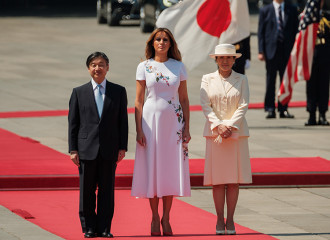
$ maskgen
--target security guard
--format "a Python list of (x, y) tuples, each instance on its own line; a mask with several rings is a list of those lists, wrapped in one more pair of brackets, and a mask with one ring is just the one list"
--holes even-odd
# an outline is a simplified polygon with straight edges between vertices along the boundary
[(250, 36), (236, 43), (232, 45), (234, 45), (236, 49), (236, 53), (241, 53), (242, 55), (241, 57), (236, 59), (235, 62), (235, 63), (232, 68), (234, 71), (243, 74), (245, 74), (245, 69), (248, 69), (250, 65), (251, 54), (250, 45)]
[[(306, 85), (307, 103), (307, 110), (309, 113), (309, 118), (305, 125), (306, 126), (321, 125), (325, 126), (330, 125), (326, 118), (326, 112), (328, 111), (329, 93), (330, 69), (329, 61), (330, 51), (330, 0), (325, 0), (321, 2), (321, 17), (317, 34), (316, 44), (314, 52), (311, 76), (309, 80)], [(317, 108), (319, 112), (319, 118), (316, 122), (316, 112)]]

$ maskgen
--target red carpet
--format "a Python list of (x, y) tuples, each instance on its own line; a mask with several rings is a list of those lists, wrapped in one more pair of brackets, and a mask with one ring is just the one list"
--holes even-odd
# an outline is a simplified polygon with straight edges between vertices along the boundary
[[(0, 128), (0, 143), (1, 147), (0, 162), (1, 166), (0, 171), (0, 189), (22, 189), (77, 188), (79, 182), (77, 169), (66, 154), (61, 153), (41, 144), (37, 141), (17, 135)], [(330, 184), (330, 161), (317, 157), (310, 157), (308, 158), (252, 158), (251, 161), (253, 176), (253, 185), (263, 186), (268, 185), (309, 185)], [(127, 188), (131, 187), (134, 160), (123, 160), (118, 166), (116, 180), (116, 187)], [(203, 186), (203, 177), (204, 159), (189, 159), (192, 186)]]
[[(81, 229), (78, 217), (78, 203), (79, 195), (78, 191), (2, 191), (0, 194), (0, 204), (12, 211), (17, 212), (23, 217), (29, 215), (27, 220), (46, 230), (68, 240), (83, 239), (83, 235)], [(208, 239), (217, 239), (221, 238), (225, 239), (256, 240), (276, 240), (273, 237), (256, 232), (248, 228), (236, 224), (237, 236), (215, 236), (215, 230), (216, 216), (210, 213), (190, 205), (179, 200), (175, 199), (173, 203), (171, 214), (171, 220), (173, 231), (175, 235), (172, 237), (166, 237), (166, 239), (187, 239), (191, 240)], [(120, 239), (155, 239), (155, 237), (149, 237), (151, 216), (149, 209), (149, 202), (145, 199), (136, 199), (130, 196), (130, 191), (122, 190), (117, 190), (115, 196), (115, 201), (116, 205), (112, 228), (112, 232), (114, 236)]]
[[(19, 118), (38, 117), (42, 117), (63, 116), (67, 116), (68, 112), (68, 110), (43, 110), (39, 111), (25, 111), (5, 112), (0, 112), (0, 118)], [(291, 102), (289, 103), (289, 107), (306, 107), (306, 102), (304, 101), (297, 101), (295, 102)], [(249, 105), (249, 109), (261, 109), (264, 107), (264, 103), (250, 103)], [(190, 111), (202, 111), (202, 109), (200, 105), (191, 105), (190, 107)], [(134, 113), (134, 107), (132, 107), (127, 109), (129, 114)], [(329, 107), (330, 105), (330, 100), (329, 102)], [(277, 102), (276, 105), (277, 107)]]
[(0, 176), (7, 175), (49, 175), (58, 174), (62, 175), (69, 174), (76, 174), (77, 171), (68, 156), (39, 143), (39, 142), (29, 138), (19, 136), (3, 129), (0, 129), (0, 140), (1, 150), (0, 159), (1, 165), (0, 172)]

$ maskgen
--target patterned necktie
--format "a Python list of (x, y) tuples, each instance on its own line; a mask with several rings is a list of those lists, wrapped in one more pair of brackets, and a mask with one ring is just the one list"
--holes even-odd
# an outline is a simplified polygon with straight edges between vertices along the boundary
[(101, 118), (103, 107), (103, 99), (101, 89), (102, 86), (99, 83), (97, 86), (98, 89), (96, 90), (95, 97), (96, 102), (99, 116)]
[(278, 9), (278, 41), (283, 42), (284, 38), (283, 28), (284, 24), (283, 26), (282, 10), (282, 6), (280, 5)]

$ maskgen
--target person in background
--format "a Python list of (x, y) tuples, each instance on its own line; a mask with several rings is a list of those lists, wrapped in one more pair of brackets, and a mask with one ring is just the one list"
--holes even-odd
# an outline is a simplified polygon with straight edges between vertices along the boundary
[[(173, 233), (170, 223), (170, 212), (173, 200), (173, 196), (190, 196), (190, 181), (188, 152), (187, 145), (191, 139), (189, 129), (189, 102), (187, 90), (187, 75), (184, 65), (181, 61), (181, 55), (174, 38), (171, 32), (165, 28), (157, 28), (151, 34), (146, 44), (145, 55), (147, 60), (140, 63), (137, 68), (136, 77), (136, 89), (135, 114), (137, 137), (136, 136), (137, 143), (132, 188), (132, 196), (144, 198), (148, 198), (152, 214), (151, 229), (151, 236), (157, 236), (161, 235), (160, 225), (162, 226), (163, 236), (171, 236)], [(163, 199), (163, 214), (161, 220), (158, 212), (159, 198)]]
[[(241, 53), (236, 53), (234, 45), (228, 44), (221, 44), (215, 47), (215, 53), (209, 55), (216, 60), (218, 67), (217, 71), (203, 76), (200, 91), (200, 99), (203, 112), (206, 118), (203, 135), (206, 139), (205, 163), (204, 176), (204, 186), (213, 186), (213, 197), (217, 215), (216, 234), (221, 235), (226, 233), (231, 235), (236, 234), (234, 219), (234, 215), (239, 193), (239, 184), (247, 184), (252, 182), (252, 177), (248, 144), (249, 131), (245, 115), (248, 109), (249, 99), (249, 92), (248, 81), (245, 75), (239, 74), (231, 69), (236, 59), (240, 57)], [(225, 223), (224, 216), (224, 205), (226, 201), (227, 207), (227, 218)]]
[[(306, 84), (307, 106), (307, 110), (309, 113), (309, 118), (305, 125), (306, 126), (321, 125), (326, 126), (330, 125), (326, 118), (326, 112), (328, 111), (329, 95), (330, 67), (329, 63), (330, 49), (330, 0), (321, 0), (321, 17), (319, 25), (313, 59), (311, 76), (309, 80)], [(317, 109), (319, 112), (318, 121), (316, 121), (316, 113)]]
[(241, 57), (236, 59), (232, 69), (236, 72), (241, 74), (245, 74), (245, 69), (248, 69), (250, 66), (251, 55), (250, 44), (250, 36), (234, 44), (237, 53), (241, 53), (242, 55)]
[[(109, 59), (103, 52), (95, 52), (88, 56), (86, 63), (87, 68), (91, 76), (91, 80), (87, 83), (83, 85), (73, 89), (69, 104), (69, 112), (68, 116), (69, 130), (69, 150), (71, 159), (75, 165), (79, 167), (80, 191), (79, 214), (83, 233), (85, 238), (103, 237), (104, 238), (112, 238), (111, 229), (111, 224), (114, 212), (114, 192), (115, 172), (117, 165), (125, 156), (127, 149), (128, 133), (127, 97), (125, 88), (119, 85), (107, 81), (106, 76), (109, 69)], [(97, 200), (95, 191), (98, 188)]]
[[(298, 30), (298, 12), (296, 7), (282, 0), (273, 0), (273, 2), (260, 9), (258, 29), (258, 47), (259, 51), (258, 58), (266, 63), (266, 91), (265, 95), (264, 108), (267, 113), (266, 119), (276, 118), (275, 107), (276, 77), (279, 71), (280, 83), (282, 81), (286, 66), (290, 56), (290, 54), (294, 44), (296, 34)], [(294, 118), (294, 116), (288, 112), (288, 105), (282, 105), (278, 100), (278, 111), (280, 114), (280, 118)]]

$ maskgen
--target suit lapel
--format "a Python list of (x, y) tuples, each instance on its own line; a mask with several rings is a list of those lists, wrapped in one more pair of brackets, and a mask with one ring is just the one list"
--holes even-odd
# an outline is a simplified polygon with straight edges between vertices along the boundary
[(275, 13), (276, 10), (273, 3), (271, 3), (271, 14), (272, 14), (271, 18), (273, 22), (275, 25), (273, 26), (276, 26), (276, 28), (275, 28), (277, 32), (277, 25), (278, 23), (277, 22), (276, 11)]
[(227, 95), (229, 91), (235, 86), (238, 81), (239, 77), (236, 72), (232, 71), (231, 75), (230, 76), (227, 80), (227, 82), (230, 84), (227, 84), (228, 88), (226, 89), (225, 90)]
[(111, 97), (112, 98), (114, 94), (112, 91), (113, 87), (112, 89), (111, 84), (110, 82), (106, 80), (106, 86), (104, 102), (102, 114), (101, 119), (104, 114), (109, 108), (111, 105), (112, 101)]
[[(226, 81), (230, 84), (226, 84), (223, 83), (219, 73), (218, 74), (218, 71), (214, 72), (212, 77), (213, 81), (213, 86), (215, 86), (218, 90), (218, 92), (223, 93), (227, 96), (228, 92), (235, 86), (239, 79), (239, 77), (237, 73), (233, 71), (229, 78)], [(227, 87), (228, 88), (225, 88), (225, 84)]]
[(213, 82), (212, 86), (216, 87), (218, 90), (219, 91), (215, 91), (215, 89), (210, 89), (213, 91), (223, 93), (225, 94), (226, 93), (224, 87), (224, 86), (220, 77), (220, 75), (218, 71), (216, 71), (215, 73), (214, 71), (212, 78)]
[(288, 21), (288, 18), (290, 14), (290, 9), (289, 9), (287, 4), (285, 4), (284, 10), (283, 14), (284, 12), (284, 22), (283, 23), (284, 27), (285, 27)]
[(95, 97), (92, 83), (90, 82), (89, 81), (88, 87), (86, 99), (92, 104), (93, 108), (94, 115), (95, 115), (99, 118), (97, 107), (96, 100), (95, 102)]

